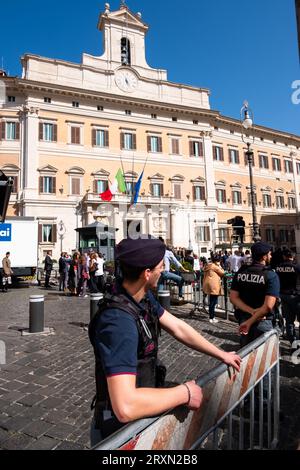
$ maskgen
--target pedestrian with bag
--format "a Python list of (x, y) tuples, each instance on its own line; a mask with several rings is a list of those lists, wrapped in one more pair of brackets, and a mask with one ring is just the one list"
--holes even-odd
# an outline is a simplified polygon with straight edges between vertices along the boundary
[(215, 317), (215, 309), (217, 305), (218, 301), (218, 297), (222, 294), (222, 283), (221, 281), (225, 273), (221, 266), (221, 256), (213, 254), (211, 256), (211, 262), (207, 264), (204, 268), (203, 289), (204, 294), (209, 296), (209, 323), (218, 323), (218, 321)]
[(2, 292), (8, 292), (8, 286), (12, 284), (12, 280), (11, 277), (13, 273), (13, 271), (11, 268), (10, 252), (7, 252), (5, 257), (3, 258), (2, 263), (3, 272), (2, 279)]

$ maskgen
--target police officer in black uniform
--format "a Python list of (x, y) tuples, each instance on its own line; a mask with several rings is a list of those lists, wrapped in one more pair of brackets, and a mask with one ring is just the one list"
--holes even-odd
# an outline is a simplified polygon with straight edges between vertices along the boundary
[(96, 364), (96, 396), (94, 400), (94, 416), (91, 429), (91, 441), (92, 447), (128, 422), (141, 418), (158, 415), (183, 403), (191, 409), (199, 408), (202, 401), (202, 390), (193, 380), (171, 388), (163, 388), (164, 376), (164, 368), (157, 362), (158, 338), (162, 327), (178, 340), (196, 350), (205, 353), (222, 361), (239, 371), (241, 359), (233, 352), (225, 352), (210, 343), (190, 326), (163, 309), (150, 291), (156, 287), (163, 268), (163, 260), (166, 247), (161, 241), (153, 238), (141, 238), (137, 240), (125, 239), (116, 248), (116, 259), (122, 274), (122, 281), (118, 283), (112, 294), (107, 294), (99, 305), (99, 310), (89, 325), (89, 336), (94, 349)]
[[(300, 322), (300, 297), (297, 292), (297, 284), (300, 273), (300, 265), (295, 263), (293, 253), (289, 250), (283, 250), (283, 261), (275, 268), (280, 280), (280, 296), (282, 304), (282, 311), (283, 315), (286, 320), (286, 329), (287, 337), (292, 346), (297, 339), (295, 327), (294, 323), (296, 318)], [(293, 353), (296, 348), (292, 348)]]
[(239, 331), (241, 335), (240, 343), (242, 348), (264, 333), (273, 329), (274, 311), (277, 298), (279, 298), (279, 279), (276, 273), (268, 268), (271, 258), (271, 246), (266, 243), (258, 242), (251, 247), (252, 257), (252, 265), (248, 265), (242, 266), (233, 279), (230, 294), (230, 299), (235, 308), (235, 315), (239, 322)]

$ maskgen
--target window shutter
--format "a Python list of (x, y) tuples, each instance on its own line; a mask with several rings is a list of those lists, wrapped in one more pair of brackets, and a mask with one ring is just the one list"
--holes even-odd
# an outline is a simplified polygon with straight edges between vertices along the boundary
[(135, 150), (136, 150), (136, 134), (132, 134), (132, 149)]
[(201, 157), (205, 156), (204, 155), (203, 148), (203, 144), (200, 140), (199, 142), (199, 152)]
[(150, 152), (151, 152), (151, 136), (147, 136), (147, 151)]
[(93, 193), (96, 194), (98, 193), (98, 189), (97, 180), (94, 180), (93, 185)]
[(80, 144), (80, 127), (71, 127), (71, 143), (74, 144)]
[(57, 241), (57, 226), (55, 223), (52, 228), (52, 243), (56, 243)]
[(236, 151), (236, 163), (240, 164), (238, 163), (240, 163), (239, 151)]
[(195, 156), (194, 145), (193, 141), (190, 141), (190, 156)]
[(150, 192), (152, 196), (154, 195), (153, 188), (153, 183), (150, 183)]
[(205, 241), (210, 241), (210, 229), (207, 225), (205, 228)]
[(107, 131), (104, 131), (104, 146), (108, 148), (109, 146), (109, 131), (105, 130)]
[(53, 142), (57, 142), (57, 124), (53, 124)]
[(72, 195), (80, 195), (80, 179), (78, 178), (72, 178)]
[(160, 137), (158, 137), (158, 152), (161, 153), (162, 153), (162, 138)]
[(202, 201), (206, 199), (205, 194), (205, 188), (204, 186), (200, 186), (200, 200), (202, 200)]
[(19, 140), (20, 138), (20, 124), (18, 121), (16, 124), (16, 140)]
[(174, 193), (175, 199), (181, 199), (181, 185), (179, 184), (174, 184)]
[(12, 192), (13, 193), (15, 194), (18, 193), (18, 176), (12, 176), (13, 179)]
[(216, 160), (217, 160), (217, 151), (216, 146), (213, 146), (213, 159)]
[(52, 178), (53, 182), (53, 194), (56, 194), (56, 177), (54, 177)]
[(164, 195), (164, 188), (163, 184), (158, 185), (160, 186), (160, 196), (163, 197)]
[(42, 141), (43, 139), (43, 123), (39, 123), (39, 140)]
[(96, 129), (92, 129), (92, 146), (96, 146)]
[(196, 200), (197, 200), (196, 197), (196, 188), (197, 187), (193, 186), (193, 199)]
[(40, 194), (43, 193), (43, 178), (41, 175), (39, 178), (39, 192)]
[(223, 147), (220, 147), (220, 160), (223, 161), (224, 161), (224, 152)]
[(124, 133), (121, 133), (120, 136), (120, 146), (122, 150), (124, 149), (125, 145), (125, 137)]
[(179, 140), (177, 139), (172, 139), (172, 154), (177, 155), (179, 155)]
[(43, 227), (40, 223), (38, 226), (38, 242), (41, 243), (43, 242), (43, 237), (42, 239), (43, 233)]

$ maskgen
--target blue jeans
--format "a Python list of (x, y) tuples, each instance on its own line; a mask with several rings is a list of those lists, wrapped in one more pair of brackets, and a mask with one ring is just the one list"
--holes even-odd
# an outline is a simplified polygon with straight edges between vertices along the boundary
[(210, 295), (209, 298), (209, 317), (210, 319), (214, 319), (215, 315), (215, 310), (218, 300), (218, 295)]
[(176, 274), (167, 271), (163, 271), (161, 275), (158, 286), (158, 291), (160, 291), (164, 290), (164, 281), (169, 280), (173, 281), (178, 285), (179, 291), (179, 297), (182, 297), (183, 295), (183, 290), (182, 290), (184, 282), (184, 279), (180, 276)]

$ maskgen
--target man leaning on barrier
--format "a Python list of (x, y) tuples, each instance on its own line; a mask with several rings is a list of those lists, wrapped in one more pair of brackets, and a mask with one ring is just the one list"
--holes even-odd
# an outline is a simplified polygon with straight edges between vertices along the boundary
[(274, 314), (274, 310), (277, 298), (279, 298), (279, 291), (280, 287), (278, 275), (273, 271), (268, 268), (271, 258), (271, 246), (266, 243), (258, 242), (251, 246), (252, 258), (252, 264), (243, 266), (240, 269), (235, 275), (231, 285), (230, 300), (235, 307), (235, 315), (240, 324), (239, 331), (241, 335), (240, 343), (242, 347), (248, 344), (266, 332), (273, 329)]
[[(164, 281), (172, 281), (176, 283), (178, 287), (178, 292), (179, 300), (184, 300), (183, 294), (183, 290), (184, 280), (182, 276), (170, 271), (171, 267), (171, 264), (175, 265), (177, 269), (182, 271), (188, 273), (189, 271), (185, 269), (181, 263), (177, 260), (170, 247), (166, 247), (163, 263), (164, 265), (158, 285), (158, 290), (161, 291), (164, 289)], [(165, 242), (160, 236), (160, 240), (163, 244)]]
[(127, 423), (145, 417), (155, 416), (180, 405), (184, 405), (193, 410), (200, 408), (202, 400), (202, 389), (193, 381), (170, 388), (164, 388), (164, 367), (158, 363), (157, 357), (160, 328), (165, 330), (185, 345), (216, 358), (239, 371), (241, 358), (233, 352), (224, 352), (209, 342), (190, 326), (163, 309), (155, 299), (151, 291), (155, 289), (163, 269), (163, 260), (166, 248), (162, 241), (152, 238), (142, 238), (137, 240), (125, 239), (116, 248), (116, 259), (122, 275), (115, 288), (115, 294), (107, 294), (99, 305), (99, 310), (89, 326), (89, 336), (94, 349), (96, 364), (96, 396), (94, 400), (95, 409), (91, 432), (91, 444), (95, 445)]

